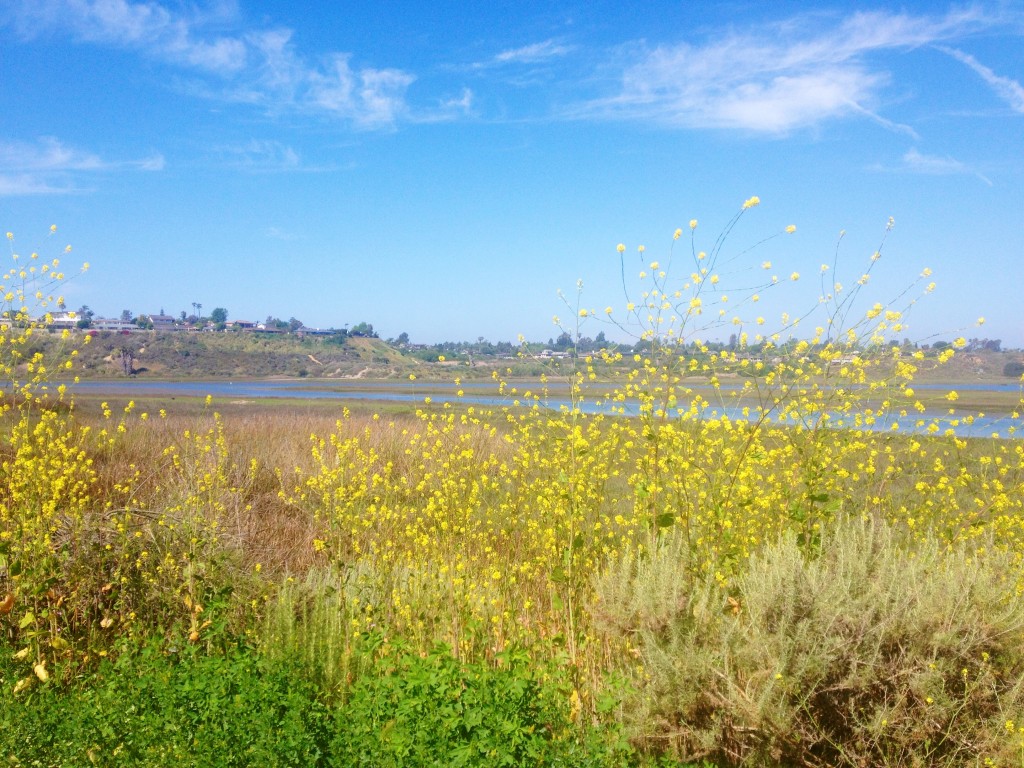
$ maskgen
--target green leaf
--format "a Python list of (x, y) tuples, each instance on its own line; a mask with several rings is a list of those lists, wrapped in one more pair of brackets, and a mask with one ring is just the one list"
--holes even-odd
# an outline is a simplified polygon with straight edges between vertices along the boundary
[(655, 523), (658, 528), (665, 528), (673, 526), (675, 523), (675, 517), (674, 513), (664, 513), (655, 517)]
[(27, 611), (19, 623), (19, 629), (25, 629), (35, 623), (35, 615), (31, 611)]

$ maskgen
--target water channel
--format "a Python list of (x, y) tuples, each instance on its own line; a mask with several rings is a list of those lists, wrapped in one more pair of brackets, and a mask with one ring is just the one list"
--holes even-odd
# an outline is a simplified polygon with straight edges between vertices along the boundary
[[(488, 380), (463, 382), (459, 388), (448, 382), (426, 381), (364, 380), (230, 380), (172, 381), (105, 380), (101, 381), (82, 381), (71, 386), (77, 392), (121, 398), (152, 396), (213, 397), (215, 402), (270, 398), (313, 400), (347, 400), (422, 403), (427, 396), (433, 404), (458, 403), (491, 407), (514, 406), (517, 395), (498, 395), (494, 382)], [(899, 421), (899, 432), (925, 432), (934, 419), (942, 433), (952, 430), (959, 437), (1001, 437), (1024, 438), (1024, 421), (1007, 415), (976, 417), (966, 424), (963, 415), (952, 417), (945, 412), (927, 411), (922, 414), (909, 414), (904, 420), (889, 414), (866, 428), (879, 431), (892, 429), (893, 421)], [(1018, 384), (970, 384), (956, 386), (957, 391), (1019, 392)], [(707, 417), (727, 416), (735, 421), (746, 418), (739, 406), (710, 406), (703, 411)], [(570, 406), (570, 402), (563, 389), (554, 387), (548, 398), (540, 401), (542, 407), (557, 409)], [(598, 398), (587, 398), (580, 409), (589, 413), (612, 413), (612, 407)], [(919, 384), (916, 389), (948, 390), (950, 385)], [(619, 404), (627, 415), (636, 415), (636, 402)], [(519, 384), (520, 398), (528, 405), (533, 403), (521, 393), (536, 384)], [(834, 418), (837, 426), (849, 426), (849, 416), (843, 423), (837, 414)], [(463, 389), (462, 398), (456, 393)]]

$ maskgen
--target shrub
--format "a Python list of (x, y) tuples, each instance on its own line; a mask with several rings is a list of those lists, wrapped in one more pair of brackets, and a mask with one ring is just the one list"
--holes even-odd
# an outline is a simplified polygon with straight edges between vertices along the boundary
[(1008, 377), (1017, 378), (1024, 376), (1024, 362), (1009, 362), (1004, 366), (1003, 375)]
[(999, 554), (946, 547), (932, 537), (906, 545), (889, 526), (856, 520), (830, 526), (822, 533), (820, 555), (811, 558), (791, 533), (757, 554), (728, 590), (713, 577), (694, 577), (678, 537), (667, 538), (647, 557), (623, 557), (599, 578), (596, 616), (610, 636), (631, 636), (643, 665), (635, 701), (627, 709), (637, 742), (651, 751), (665, 749), (685, 757), (711, 756), (735, 764), (935, 766), (974, 764), (980, 755), (1003, 761), (1020, 755), (1013, 723), (1024, 709), (1024, 608), (1006, 581), (1011, 558)]

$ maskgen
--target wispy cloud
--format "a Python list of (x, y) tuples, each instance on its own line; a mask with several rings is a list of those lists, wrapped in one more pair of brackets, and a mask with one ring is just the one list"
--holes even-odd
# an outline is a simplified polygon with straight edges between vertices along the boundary
[(301, 239), (299, 235), (282, 229), (276, 226), (269, 226), (264, 231), (264, 236), (269, 239), (279, 240), (285, 242), (293, 242)]
[(226, 73), (237, 72), (245, 66), (246, 48), (241, 40), (226, 36), (200, 37), (193, 28), (201, 17), (190, 17), (172, 12), (157, 2), (121, 0), (16, 0), (7, 11), (18, 31), (28, 37), (57, 30), (70, 32), (74, 37), (82, 41), (108, 44), (145, 50), (148, 54), (213, 72)]
[(442, 100), (441, 105), (443, 109), (450, 110), (455, 110), (468, 113), (473, 108), (473, 93), (471, 89), (467, 88), (463, 88), (459, 98), (450, 98)]
[(9, 169), (50, 172), (55, 171), (85, 171), (130, 170), (157, 171), (162, 170), (165, 165), (164, 157), (158, 154), (136, 160), (121, 160), (115, 161), (103, 160), (96, 154), (70, 147), (53, 137), (40, 137), (36, 143), (0, 141), (0, 164)]
[(243, 169), (257, 171), (287, 171), (301, 169), (302, 162), (299, 153), (290, 146), (276, 141), (252, 139), (244, 144), (220, 147), (214, 151), (223, 158), (227, 165)]
[(982, 174), (960, 161), (948, 156), (939, 156), (922, 154), (915, 148), (911, 148), (902, 156), (902, 165), (897, 169), (914, 173), (933, 175), (968, 175), (975, 176), (989, 186), (992, 186), (992, 182)]
[(418, 110), (410, 119), (419, 124), (451, 122), (475, 114), (474, 107), (474, 94), (472, 90), (464, 87), (459, 95), (439, 99), (434, 108), (426, 108)]
[(41, 137), (36, 143), (0, 141), (0, 168), (5, 169), (0, 179), (0, 195), (17, 195), (67, 193), (79, 191), (74, 181), (87, 173), (119, 171), (161, 171), (165, 166), (163, 155), (155, 154), (141, 159), (112, 161), (104, 160), (94, 153), (67, 146), (54, 137)]
[(0, 173), (0, 197), (24, 196), (37, 195), (67, 194), (77, 191), (73, 188), (66, 186), (56, 186), (35, 175), (29, 174), (14, 174)]
[(353, 67), (349, 53), (337, 53), (312, 61), (301, 56), (293, 46), (291, 29), (243, 30), (231, 36), (208, 31), (207, 26), (223, 27), (225, 13), (219, 14), (213, 26), (207, 16), (174, 9), (154, 0), (15, 0), (5, 13), (17, 31), (27, 37), (54, 32), (64, 32), (81, 42), (101, 44), (138, 51), (141, 55), (169, 63), (207, 80), (192, 89), (194, 93), (230, 101), (248, 103), (276, 111), (287, 109), (317, 112), (350, 122), (357, 128), (388, 128), (407, 115), (406, 90), (416, 77), (409, 73), (393, 68)]
[(496, 64), (531, 64), (566, 55), (572, 51), (572, 47), (564, 45), (550, 39), (541, 42), (503, 51), (495, 55), (491, 63)]
[(103, 161), (95, 154), (67, 147), (54, 137), (42, 137), (34, 144), (23, 142), (0, 142), (0, 163), (7, 168), (14, 168), (22, 170), (41, 171), (98, 170), (104, 166)]
[(364, 127), (376, 127), (392, 125), (407, 111), (404, 93), (415, 77), (396, 69), (377, 69), (365, 68), (355, 71), (350, 67), (350, 54), (335, 54), (321, 70), (311, 70), (308, 74), (306, 94), (309, 102), (332, 114), (349, 119)]
[(977, 61), (974, 57), (960, 50), (939, 46), (941, 50), (963, 63), (975, 72), (989, 85), (999, 98), (1003, 99), (1014, 111), (1024, 114), (1024, 87), (1018, 82), (1010, 78), (997, 75), (993, 70)]
[(870, 61), (870, 54), (887, 50), (904, 50), (961, 37), (989, 24), (981, 12), (970, 9), (935, 17), (875, 12), (857, 13), (822, 29), (820, 16), (802, 18), (735, 33), (701, 44), (686, 43), (655, 48), (623, 73), (619, 94), (587, 104), (577, 113), (617, 118), (651, 118), (679, 127), (739, 129), (770, 134), (782, 134), (831, 119), (865, 114), (898, 131), (909, 132), (909, 127), (891, 123), (875, 113), (883, 87), (891, 82), (891, 75)]

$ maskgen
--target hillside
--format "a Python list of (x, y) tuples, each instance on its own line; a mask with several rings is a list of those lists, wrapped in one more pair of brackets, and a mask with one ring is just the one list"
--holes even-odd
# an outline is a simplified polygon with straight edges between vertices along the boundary
[(340, 378), (362, 377), (385, 378), (402, 375), (423, 366), (420, 362), (403, 354), (379, 339), (362, 338), (298, 337), (291, 335), (262, 335), (239, 333), (150, 332), (135, 333), (99, 332), (80, 351), (79, 375), (85, 378), (101, 378), (125, 375), (125, 353), (130, 358), (133, 375), (144, 378), (295, 377)]
[[(572, 366), (571, 361), (538, 358), (514, 360), (507, 355), (447, 353), (447, 362), (424, 362), (432, 354), (395, 347), (377, 338), (270, 335), (239, 332), (219, 333), (142, 331), (128, 334), (111, 331), (94, 332), (90, 343), (80, 348), (78, 374), (83, 378), (113, 378), (125, 376), (128, 368), (139, 379), (218, 378), (223, 377), (370, 378), (374, 379), (405, 378), (411, 373), (424, 378), (450, 379), (456, 375), (470, 377), (489, 376), (495, 368), (517, 377), (530, 377), (545, 373), (559, 375), (557, 370)], [(967, 384), (1012, 383), (1017, 377), (1005, 374), (1009, 367), (1024, 365), (1024, 353), (994, 351), (961, 351), (949, 363), (936, 367), (932, 351), (919, 364), (917, 383)], [(42, 351), (53, 359), (60, 343), (58, 335), (47, 335), (37, 339), (29, 351)], [(723, 381), (733, 377), (724, 369), (718, 372)]]

